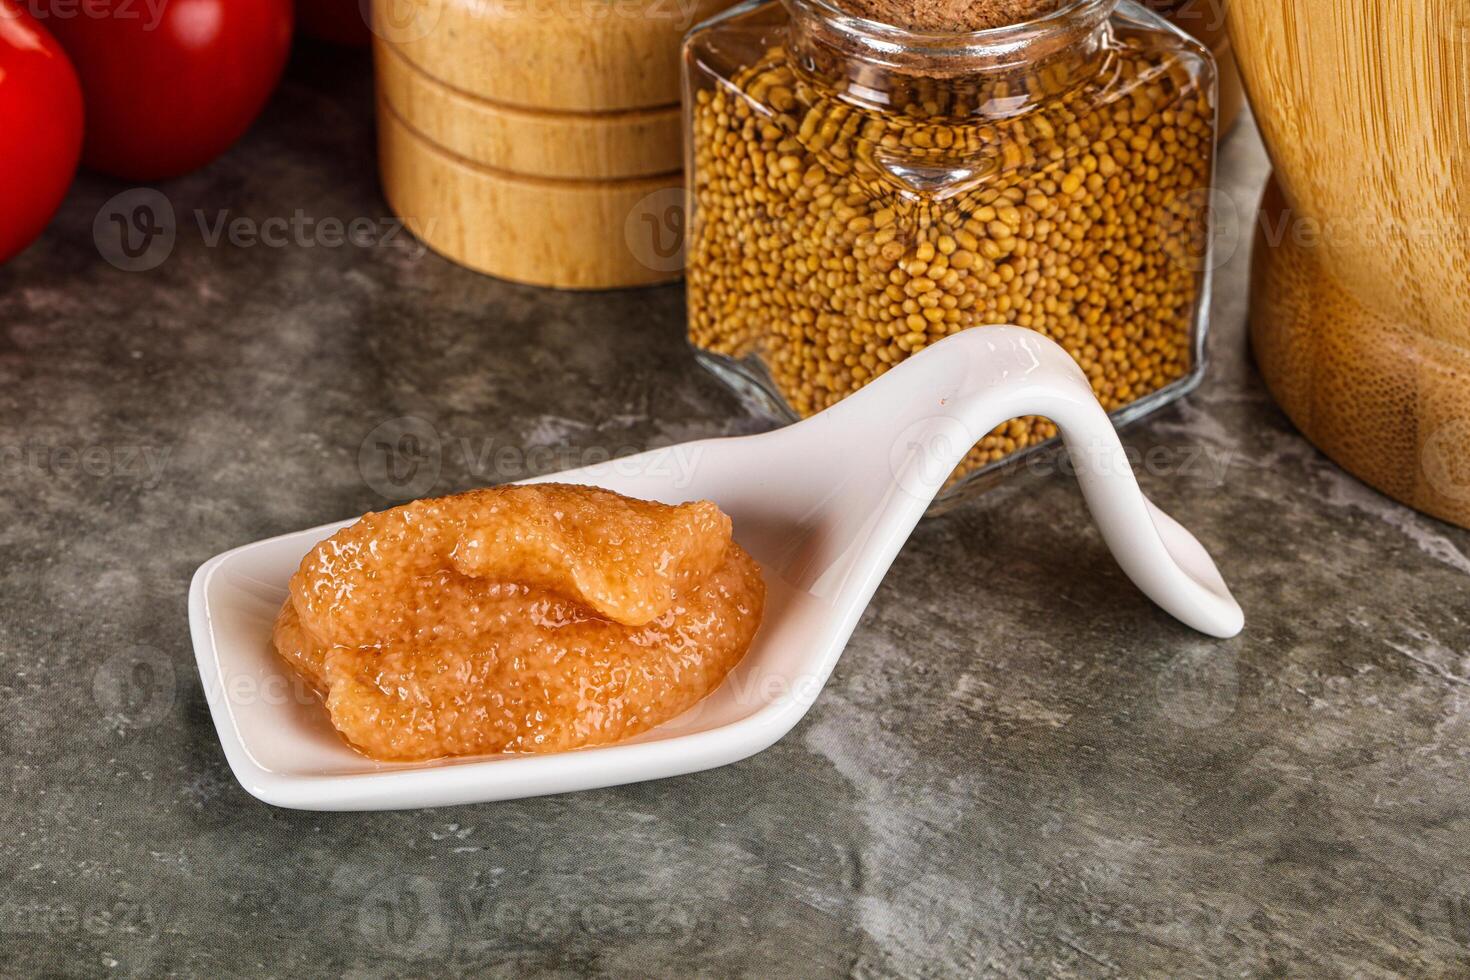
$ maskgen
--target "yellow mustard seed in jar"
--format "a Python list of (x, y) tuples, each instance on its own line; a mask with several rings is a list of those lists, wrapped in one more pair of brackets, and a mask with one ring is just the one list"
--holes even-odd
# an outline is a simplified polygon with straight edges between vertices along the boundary
[[(1117, 410), (1196, 374), (1215, 125), (1213, 67), (1207, 52), (1153, 20), (1135, 20), (1113, 10), (1114, 0), (1079, 0), (1033, 25), (965, 37), (957, 48), (881, 25), (846, 20), (820, 0), (788, 0), (734, 13), (693, 33), (686, 44), (692, 209), (688, 253), (689, 336), (695, 346), (736, 363), (756, 360), (789, 407), (802, 417), (821, 411), (925, 347), (969, 326), (1010, 323), (1044, 332), (1074, 355), (1106, 409)], [(972, 450), (960, 472), (974, 470), (1056, 435), (1050, 421), (1030, 418), (1001, 425)], [(886, 43), (879, 59), (867, 33)]]

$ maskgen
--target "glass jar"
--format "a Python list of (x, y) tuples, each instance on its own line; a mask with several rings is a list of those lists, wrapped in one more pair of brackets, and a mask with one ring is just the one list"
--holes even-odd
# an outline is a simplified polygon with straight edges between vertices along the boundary
[[(1048, 16), (1022, 24), (965, 34), (919, 33), (852, 16), (820, 0), (745, 3), (695, 29), (686, 39), (684, 72), (689, 209), (687, 273), (689, 337), (704, 364), (756, 405), (786, 422), (819, 412), (924, 347), (968, 326), (1009, 323), (1038, 330), (1062, 344), (1081, 364), (1100, 400), (1120, 425), (1179, 397), (1200, 381), (1210, 282), (1209, 200), (1214, 158), (1216, 79), (1209, 51), (1135, 2), (1073, 0)], [(1055, 427), (1046, 419), (1024, 418), (1002, 425), (972, 449), (946, 496), (1055, 437)]]

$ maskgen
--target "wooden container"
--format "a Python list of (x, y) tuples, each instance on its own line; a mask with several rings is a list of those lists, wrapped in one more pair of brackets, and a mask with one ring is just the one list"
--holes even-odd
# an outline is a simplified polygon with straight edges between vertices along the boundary
[(727, 5), (726, 0), (373, 0), (381, 175), (388, 204), (427, 245), (452, 260), (491, 275), (536, 285), (589, 289), (643, 285), (677, 278), (682, 270), (682, 148), (680, 135), (679, 46), (687, 27)]
[(1470, 25), (1438, 0), (1292, 0), (1229, 0), (1229, 27), (1248, 95), (1276, 170), (1262, 206), (1254, 262), (1251, 335), (1256, 360), (1273, 395), (1302, 432), (1335, 461), (1382, 492), (1445, 520), (1470, 528), (1470, 231)]

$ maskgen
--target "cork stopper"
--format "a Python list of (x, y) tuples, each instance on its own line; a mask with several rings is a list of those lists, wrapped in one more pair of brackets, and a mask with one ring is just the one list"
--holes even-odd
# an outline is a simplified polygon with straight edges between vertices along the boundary
[(965, 33), (1012, 25), (1044, 16), (1057, 10), (1070, 0), (833, 0), (839, 7), (850, 14), (913, 31), (941, 33)]

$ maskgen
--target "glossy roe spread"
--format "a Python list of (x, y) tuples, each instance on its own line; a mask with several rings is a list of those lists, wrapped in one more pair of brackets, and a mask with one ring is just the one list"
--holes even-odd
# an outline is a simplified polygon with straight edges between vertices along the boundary
[(622, 740), (677, 716), (713, 690), (747, 650), (763, 615), (764, 587), (757, 564), (731, 539), (731, 520), (707, 501), (671, 507), (592, 488), (551, 484), (479, 490), (372, 513), (318, 545), (302, 561), (275, 627), (274, 643), (281, 656), (322, 694), (334, 725), (352, 745), (377, 760), (410, 760), (499, 752), (552, 752)]

